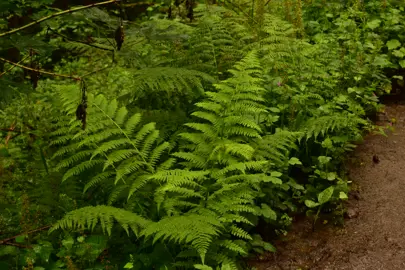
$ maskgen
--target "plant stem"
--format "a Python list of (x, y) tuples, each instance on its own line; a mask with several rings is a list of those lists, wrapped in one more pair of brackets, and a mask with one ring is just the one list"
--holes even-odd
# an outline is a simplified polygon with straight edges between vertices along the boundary
[(320, 205), (314, 218), (312, 230), (314, 233), (315, 229), (315, 226), (317, 221), (319, 217), (320, 212), (323, 205)]
[(31, 68), (8, 60), (0, 57), (0, 61), (2, 61), (18, 67), (28, 70), (38, 72), (42, 74), (50, 75), (51, 76), (67, 78), (79, 81), (81, 81), (81, 78), (68, 75), (54, 73), (41, 70)]
[(103, 2), (91, 4), (86, 6), (79, 7), (66, 10), (49, 15), (30, 23), (18, 28), (5, 32), (0, 34), (0, 37), (6, 36), (17, 32), (22, 30), (33, 26), (49, 19), (62, 15), (69, 13), (71, 13), (93, 7), (115, 3), (122, 1), (123, 0), (109, 0)]

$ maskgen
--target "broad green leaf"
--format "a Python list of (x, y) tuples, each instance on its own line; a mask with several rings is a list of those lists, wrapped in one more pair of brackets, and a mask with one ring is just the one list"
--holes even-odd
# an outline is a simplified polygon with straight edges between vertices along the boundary
[(377, 66), (384, 67), (388, 66), (390, 63), (388, 60), (386, 55), (380, 55), (376, 56), (374, 60), (373, 65)]
[(133, 263), (130, 262), (126, 263), (127, 264), (123, 267), (126, 269), (133, 269)]
[(81, 236), (77, 238), (77, 240), (80, 244), (81, 243), (86, 239), (82, 236)]
[(271, 176), (274, 177), (281, 177), (282, 175), (282, 173), (276, 171), (272, 171), (274, 172), (271, 172)]
[(333, 148), (333, 143), (331, 139), (330, 138), (326, 138), (322, 143), (322, 147), (326, 148), (324, 149), (329, 149)]
[(302, 163), (298, 158), (294, 157), (293, 157), (289, 160), (289, 164), (292, 165), (302, 165)]
[(375, 19), (367, 23), (367, 27), (373, 30), (374, 29), (378, 27), (379, 27), (379, 26), (381, 22), (381, 20), (377, 19)]
[(396, 39), (391, 39), (393, 40), (389, 40), (386, 44), (389, 50), (392, 50), (397, 48), (401, 46), (401, 43)]
[(339, 194), (339, 198), (343, 200), (349, 199), (348, 198), (348, 197), (346, 193), (344, 192), (340, 192)]
[(400, 50), (396, 50), (392, 52), (393, 55), (399, 58), (403, 58), (405, 54)]
[(310, 208), (313, 208), (319, 206), (319, 203), (317, 203), (311, 200), (305, 200), (305, 205)]
[(405, 60), (400, 60), (402, 61), (399, 61), (400, 66), (403, 68), (405, 68)]
[(287, 184), (291, 186), (293, 188), (299, 190), (305, 190), (305, 188), (301, 185), (297, 183), (292, 179), (287, 183)]
[(332, 186), (330, 187), (329, 187), (320, 193), (318, 195), (318, 200), (319, 204), (324, 204), (330, 200), (332, 196), (334, 191), (334, 187)]
[(329, 163), (332, 158), (331, 157), (323, 156), (319, 156), (318, 159), (319, 163), (323, 165)]
[(74, 239), (73, 238), (69, 236), (70, 237), (65, 238), (67, 239), (62, 240), (62, 245), (68, 249), (71, 249), (72, 248), (74, 243)]
[(16, 243), (23, 243), (25, 241), (26, 235), (20, 235), (22, 236), (17, 236), (15, 239)]
[(335, 180), (337, 175), (336, 174), (335, 172), (329, 172), (327, 175), (327, 180), (331, 181)]
[(263, 182), (270, 182), (277, 185), (281, 185), (282, 184), (282, 180), (278, 178), (271, 176), (264, 176), (263, 178)]
[(277, 215), (275, 211), (270, 208), (267, 204), (261, 204), (262, 215), (266, 218), (271, 218), (269, 219), (275, 220), (277, 219)]

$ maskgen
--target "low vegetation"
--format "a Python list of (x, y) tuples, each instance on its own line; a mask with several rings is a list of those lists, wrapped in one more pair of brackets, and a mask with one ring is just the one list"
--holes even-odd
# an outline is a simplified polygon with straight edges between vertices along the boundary
[[(245, 258), (275, 251), (270, 239), (278, 234), (286, 234), (295, 214), (304, 212), (315, 221), (324, 211), (333, 212), (336, 221), (341, 223), (350, 183), (342, 166), (345, 155), (352, 150), (366, 132), (382, 132), (367, 117), (383, 110), (378, 97), (396, 91), (403, 83), (401, 72), (405, 67), (405, 3), (395, 0), (294, 0), (126, 1), (3, 0), (0, 4), (0, 82), (2, 91), (0, 97), (0, 269), (248, 269)], [(264, 224), (270, 231), (261, 236), (258, 227)]]

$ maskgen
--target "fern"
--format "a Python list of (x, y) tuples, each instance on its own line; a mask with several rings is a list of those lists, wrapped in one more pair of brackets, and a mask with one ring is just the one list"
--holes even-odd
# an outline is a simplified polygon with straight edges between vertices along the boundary
[[(218, 250), (219, 256), (210, 255), (209, 259), (214, 261), (212, 265), (227, 265), (233, 267), (237, 265), (233, 259), (239, 253), (247, 253), (235, 243), (224, 239), (225, 235), (216, 231), (201, 222), (209, 218), (213, 218), (222, 231), (239, 239), (244, 243), (252, 239), (249, 233), (243, 227), (254, 223), (248, 217), (261, 215), (254, 205), (254, 200), (258, 195), (262, 185), (269, 182), (273, 185), (279, 185), (282, 181), (263, 173), (268, 161), (253, 161), (255, 150), (253, 146), (254, 140), (261, 138), (262, 129), (259, 120), (259, 115), (267, 112), (261, 104), (264, 90), (261, 86), (261, 67), (254, 52), (249, 54), (234, 67), (230, 72), (234, 76), (217, 85), (217, 92), (206, 92), (208, 98), (196, 104), (199, 110), (191, 114), (201, 121), (187, 124), (194, 132), (180, 134), (181, 138), (189, 142), (183, 150), (172, 154), (178, 158), (184, 160), (181, 164), (185, 169), (168, 170), (157, 172), (151, 176), (152, 180), (161, 184), (154, 196), (160, 210), (171, 216), (158, 222), (159, 227), (150, 227), (145, 230), (145, 234), (156, 239), (168, 240), (172, 239), (179, 243), (185, 241), (196, 249), (204, 263), (208, 249)], [(188, 226), (193, 227), (198, 231), (197, 227), (203, 226), (210, 231), (199, 233), (205, 235), (204, 239), (196, 240), (197, 235), (189, 231)], [(215, 233), (215, 241), (210, 237)]]
[(181, 243), (188, 244), (195, 248), (199, 254), (203, 263), (204, 263), (206, 254), (213, 239), (219, 236), (222, 226), (218, 220), (211, 216), (205, 216), (192, 214), (174, 217), (169, 217), (161, 220), (148, 226), (142, 233), (143, 236), (149, 237), (153, 236), (154, 242), (162, 238), (164, 240), (173, 241), (177, 243)]
[(150, 68), (144, 68), (131, 72), (132, 82), (130, 86), (127, 86), (126, 90), (120, 93), (123, 97), (128, 98), (130, 102), (139, 103), (140, 100), (144, 100), (152, 95), (160, 99), (169, 101), (173, 99), (173, 97), (184, 96), (194, 99), (203, 95), (204, 91), (204, 84), (215, 82), (213, 78), (207, 74), (200, 71), (174, 67), (152, 67)]
[(364, 120), (355, 115), (347, 113), (346, 114), (340, 113), (335, 113), (333, 114), (327, 115), (315, 118), (316, 117), (309, 119), (304, 128), (306, 135), (307, 140), (312, 137), (316, 139), (319, 135), (325, 136), (326, 133), (331, 133), (339, 131), (346, 130), (356, 131), (356, 130), (360, 131), (359, 127), (362, 125), (364, 126), (368, 124), (367, 121)]
[[(157, 170), (164, 153), (170, 148), (168, 143), (157, 143), (160, 134), (155, 128), (155, 123), (141, 125), (141, 115), (137, 113), (130, 116), (124, 106), (119, 108), (116, 100), (109, 102), (102, 96), (89, 98), (88, 119), (88, 126), (84, 132), (78, 126), (65, 135), (57, 136), (62, 134), (59, 130), (53, 133), (56, 137), (53, 144), (64, 144), (54, 155), (54, 159), (61, 159), (54, 170), (59, 170), (69, 167), (63, 178), (64, 181), (72, 177), (81, 175), (86, 183), (83, 188), (84, 192), (101, 184), (109, 186), (112, 193), (109, 200), (109, 205), (116, 201), (120, 194), (125, 194), (130, 197), (133, 193), (146, 184), (149, 178), (144, 176), (151, 175)], [(71, 126), (67, 120), (64, 126), (58, 128), (66, 131), (66, 126)], [(61, 141), (60, 137), (70, 137)], [(144, 180), (138, 181), (138, 177)]]
[(84, 207), (80, 209), (69, 212), (63, 219), (54, 224), (50, 231), (51, 232), (60, 229), (86, 229), (93, 230), (97, 225), (101, 226), (102, 230), (110, 235), (114, 224), (116, 221), (129, 235), (129, 227), (137, 236), (143, 228), (147, 227), (150, 221), (140, 216), (125, 210), (109, 206), (100, 205), (94, 207), (92, 206)]
[(202, 6), (196, 10), (200, 17), (198, 25), (190, 37), (188, 46), (190, 46), (189, 55), (184, 59), (191, 68), (206, 72), (217, 77), (228, 70), (234, 63), (242, 58), (243, 52), (236, 46), (238, 42), (231, 34), (228, 27), (233, 24), (231, 23), (228, 25), (221, 23), (224, 10), (219, 10), (216, 12), (212, 10), (207, 10)]

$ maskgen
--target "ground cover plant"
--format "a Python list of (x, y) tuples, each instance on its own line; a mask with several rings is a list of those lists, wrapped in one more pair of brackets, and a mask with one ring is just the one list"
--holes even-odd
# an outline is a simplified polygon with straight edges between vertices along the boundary
[(2, 89), (0, 111), (2, 140), (0, 147), (0, 267), (8, 269), (246, 269), (244, 258), (276, 250), (270, 241), (279, 234), (286, 234), (295, 213), (306, 213), (315, 223), (323, 212), (333, 211), (337, 222), (341, 221), (344, 211), (343, 202), (348, 198), (349, 182), (341, 165), (346, 153), (353, 150), (366, 132), (377, 131), (368, 117), (382, 109), (378, 97), (394, 92), (404, 82), (401, 73), (405, 67), (405, 4), (396, 0), (344, 1), (303, 0), (167, 1), (88, 1), (38, 0), (28, 3), (22, 0), (9, 0), (0, 2), (0, 81)]

